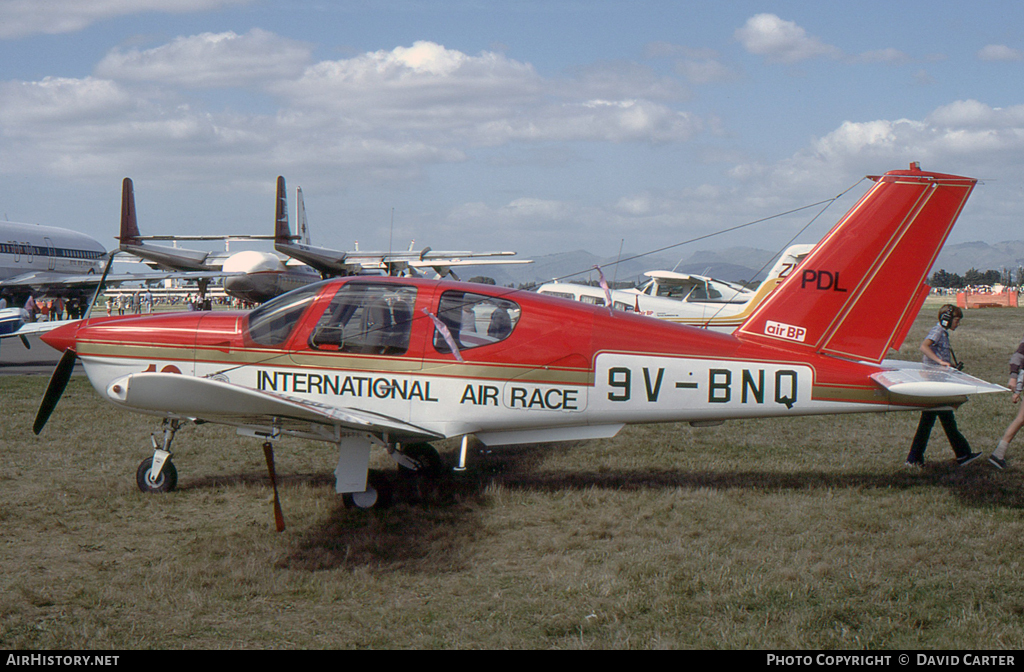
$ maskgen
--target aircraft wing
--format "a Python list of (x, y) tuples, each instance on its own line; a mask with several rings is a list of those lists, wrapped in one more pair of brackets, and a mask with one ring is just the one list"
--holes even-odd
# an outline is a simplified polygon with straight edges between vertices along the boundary
[(30, 335), (36, 335), (47, 332), (75, 321), (76, 320), (55, 320), (53, 321), (45, 321), (41, 322), (25, 323), (15, 330), (7, 333), (0, 333), (0, 339), (15, 337), (22, 337)]
[(212, 379), (167, 373), (136, 373), (117, 379), (108, 385), (106, 395), (111, 402), (131, 410), (171, 417), (182, 417), (243, 427), (277, 428), (307, 433), (312, 425), (336, 427), (342, 430), (387, 434), (393, 438), (434, 440), (443, 437), (436, 433), (381, 414), (359, 409), (341, 408), (281, 394), (262, 391)]
[(926, 398), (949, 397), (1010, 391), (1003, 386), (990, 383), (953, 369), (928, 366), (919, 363), (891, 360), (884, 360), (881, 365), (899, 367), (872, 374), (870, 377), (881, 386), (892, 393), (908, 396)]
[(518, 259), (488, 259), (470, 258), (468, 259), (441, 259), (421, 261), (413, 261), (407, 262), (410, 267), (417, 268), (442, 268), (468, 266), (497, 265), (524, 264), (534, 263), (532, 260)]
[[(41, 294), (50, 288), (74, 288), (94, 286), (100, 282), (101, 276), (96, 274), (69, 274), (41, 271), (18, 275), (0, 281), (0, 288), (20, 287), (31, 289)], [(151, 282), (169, 279), (188, 280), (195, 280), (207, 278), (220, 278), (241, 275), (241, 272), (205, 271), (171, 271), (160, 273), (131, 274), (108, 274), (104, 283), (117, 285), (127, 282)]]

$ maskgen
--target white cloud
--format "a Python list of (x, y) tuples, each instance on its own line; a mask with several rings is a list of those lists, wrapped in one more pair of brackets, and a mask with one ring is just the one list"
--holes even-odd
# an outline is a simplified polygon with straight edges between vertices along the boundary
[(702, 125), (694, 116), (642, 98), (585, 99), (581, 97), (596, 92), (619, 96), (641, 90), (650, 92), (652, 87), (664, 93), (652, 80), (638, 81), (602, 70), (605, 76), (597, 76), (592, 69), (582, 73), (582, 78), (570, 81), (542, 79), (531, 66), (492, 52), (472, 56), (429, 42), (417, 42), (413, 47), (373, 52), (346, 60), (322, 62), (308, 68), (299, 80), (277, 84), (272, 90), (310, 118), (322, 117), (364, 133), (415, 134), (419, 139), (444, 145), (455, 142), (484, 146), (500, 145), (513, 140), (588, 140), (665, 142), (689, 139)]
[(964, 100), (940, 107), (922, 119), (877, 120), (860, 122), (846, 121), (830, 133), (816, 139), (807, 147), (788, 158), (771, 165), (741, 164), (731, 174), (759, 191), (781, 190), (787, 184), (791, 193), (797, 193), (802, 189), (823, 193), (866, 175), (904, 167), (912, 161), (919, 161), (925, 170), (982, 176), (1017, 175), (1024, 170), (1024, 105), (1002, 108), (993, 107), (974, 100)]
[(785, 21), (773, 14), (762, 13), (751, 17), (743, 27), (735, 31), (735, 37), (749, 53), (766, 57), (770, 61), (791, 64), (821, 56), (832, 58), (841, 57), (841, 51), (835, 47), (822, 42), (819, 38), (807, 35), (806, 31), (795, 23), (790, 21)]
[[(97, 66), (95, 77), (0, 84), (0, 118), (4, 123), (3, 164), (21, 172), (66, 173), (74, 167), (79, 178), (108, 177), (139, 165), (170, 180), (209, 180), (211, 173), (228, 174), (239, 180), (295, 166), (327, 173), (345, 169), (361, 180), (409, 180), (430, 164), (465, 161), (471, 149), (528, 142), (565, 142), (658, 143), (685, 142), (705, 128), (699, 117), (654, 100), (622, 94), (657, 89), (655, 78), (638, 82), (614, 75), (594, 79), (592, 71), (579, 79), (544, 79), (531, 66), (489, 51), (473, 56), (428, 41), (302, 67), (310, 52), (306, 46), (257, 29), (244, 35), (211, 33), (181, 38), (150, 50), (113, 51)], [(276, 111), (212, 111), (184, 95), (190, 89), (258, 84), (277, 99)], [(598, 91), (607, 97), (584, 96)]]
[(1019, 61), (1024, 60), (1024, 52), (1004, 45), (987, 45), (979, 51), (977, 55), (979, 59), (989, 61)]
[(468, 116), (483, 113), (496, 105), (505, 106), (520, 100), (533, 100), (540, 93), (543, 83), (532, 67), (492, 52), (484, 52), (475, 57), (428, 42), (417, 42), (410, 48), (398, 47), (390, 51), (376, 51), (349, 59), (322, 62), (309, 67), (298, 80), (277, 85), (273, 90), (296, 106), (343, 112), (365, 110), (365, 114), (387, 114), (389, 110), (418, 111), (428, 117), (436, 110), (458, 110)]
[(487, 123), (480, 127), (478, 137), (481, 142), (488, 144), (502, 144), (511, 140), (548, 141), (578, 141), (582, 140), (620, 142), (667, 142), (688, 140), (703, 128), (697, 116), (677, 111), (656, 103), (635, 100), (621, 101), (592, 100), (586, 102), (547, 107), (536, 111), (531, 118), (510, 117)]
[(208, 33), (187, 37), (179, 37), (169, 44), (147, 50), (111, 51), (97, 66), (95, 72), (99, 76), (117, 80), (145, 81), (169, 84), (186, 88), (226, 87), (257, 83), (269, 83), (279, 79), (299, 77), (309, 61), (311, 52), (310, 46), (255, 28), (243, 36), (233, 32), (219, 33)]
[(98, 21), (126, 15), (138, 14), (146, 12), (181, 13), (213, 10), (225, 6), (249, 4), (251, 0), (5, 0), (0, 5), (0, 39), (12, 39), (37, 34), (62, 34), (81, 30)]
[(8, 82), (0, 85), (0, 115), (8, 137), (15, 133), (19, 127), (30, 127), (50, 124), (95, 123), (96, 120), (119, 114), (126, 108), (132, 105), (131, 97), (113, 82), (94, 78), (77, 79), (48, 77), (38, 82)]

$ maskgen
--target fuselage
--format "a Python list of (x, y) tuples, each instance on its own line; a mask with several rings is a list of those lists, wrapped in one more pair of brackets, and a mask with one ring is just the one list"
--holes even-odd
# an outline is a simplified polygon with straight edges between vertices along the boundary
[(38, 271), (71, 274), (101, 273), (103, 269), (103, 258), (106, 252), (102, 245), (91, 237), (66, 229), (56, 227), (8, 222), (0, 222), (0, 280)]
[[(609, 290), (614, 310), (630, 311), (668, 321), (730, 334), (752, 311), (755, 304), (750, 300), (755, 297), (755, 292), (751, 291), (709, 296), (707, 292), (692, 291), (680, 296), (658, 294), (656, 282), (650, 282), (639, 288), (630, 290)], [(605, 306), (608, 298), (600, 287), (567, 283), (547, 283), (538, 288), (538, 293), (578, 301), (590, 305)], [(776, 286), (779, 280), (768, 280), (764, 291), (756, 294), (758, 300), (768, 293), (768, 288)]]
[[(183, 313), (142, 317), (98, 319), (53, 332), (43, 339), (58, 349), (75, 349), (94, 387), (103, 395), (111, 381), (132, 373), (152, 371), (204, 377), (337, 407), (367, 410), (448, 436), (476, 433), (486, 443), (515, 443), (612, 435), (624, 424), (681, 421), (711, 424), (725, 419), (915, 409), (922, 403), (889, 393), (868, 379), (880, 366), (828, 356), (812, 356), (749, 342), (728, 335), (523, 291), (468, 283), (392, 278), (346, 278), (306, 287), (249, 312)], [(447, 325), (447, 338), (430, 316)], [(959, 397), (945, 400), (955, 405), (965, 400)]]

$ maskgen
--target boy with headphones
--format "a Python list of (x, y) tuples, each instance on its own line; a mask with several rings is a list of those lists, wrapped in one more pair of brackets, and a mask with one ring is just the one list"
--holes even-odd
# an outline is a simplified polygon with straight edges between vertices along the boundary
[[(924, 452), (936, 419), (940, 420), (959, 465), (963, 466), (981, 457), (982, 453), (972, 451), (968, 442), (958, 429), (953, 410), (944, 411), (923, 411), (906, 463), (909, 467), (922, 467), (924, 463)], [(925, 365), (960, 369), (961, 365), (956, 362), (950, 346), (949, 331), (953, 331), (958, 327), (963, 316), (962, 310), (955, 305), (945, 304), (939, 311), (938, 322), (929, 332), (920, 347)]]

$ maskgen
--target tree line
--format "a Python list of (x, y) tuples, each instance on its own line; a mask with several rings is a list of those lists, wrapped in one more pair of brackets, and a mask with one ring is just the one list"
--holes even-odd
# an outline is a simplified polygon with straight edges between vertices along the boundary
[(962, 275), (948, 272), (942, 269), (933, 273), (929, 283), (933, 287), (955, 289), (972, 286), (1001, 284), (1007, 286), (1016, 286), (1024, 283), (1024, 267), (1018, 267), (1015, 273), (1006, 269), (981, 271), (971, 268)]

